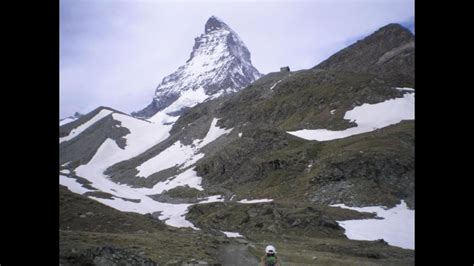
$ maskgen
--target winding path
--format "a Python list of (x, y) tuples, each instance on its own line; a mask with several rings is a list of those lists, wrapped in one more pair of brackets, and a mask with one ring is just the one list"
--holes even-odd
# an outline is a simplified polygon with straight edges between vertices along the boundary
[(253, 265), (258, 266), (259, 262), (257, 258), (249, 252), (247, 246), (239, 244), (227, 244), (221, 246), (219, 250), (219, 262), (224, 266), (239, 266), (246, 265), (251, 266)]

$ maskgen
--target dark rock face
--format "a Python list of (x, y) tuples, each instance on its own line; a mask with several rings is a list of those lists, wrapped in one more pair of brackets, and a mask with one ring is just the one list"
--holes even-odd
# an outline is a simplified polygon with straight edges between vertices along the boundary
[(205, 25), (205, 33), (209, 33), (212, 31), (219, 30), (227, 26), (224, 23), (214, 16), (213, 16), (209, 18)]
[(373, 73), (380, 77), (393, 86), (408, 87), (414, 87), (414, 35), (407, 29), (398, 24), (390, 24), (381, 28), (369, 36), (336, 53), (318, 65), (313, 68), (318, 69)]
[(400, 198), (405, 199), (409, 206), (413, 205), (414, 185), (414, 158), (409, 156), (403, 157), (398, 154), (374, 154), (367, 156), (361, 156), (345, 157), (341, 160), (321, 162), (320, 170), (310, 178), (310, 182), (315, 188), (313, 201), (323, 204), (330, 204), (340, 202), (350, 202), (355, 205), (364, 206), (374, 204), (392, 207), (399, 203)]
[(249, 131), (247, 137), (239, 142), (237, 145), (229, 145), (219, 151), (213, 156), (208, 159), (204, 159), (195, 167), (198, 174), (206, 177), (206, 181), (214, 184), (222, 182), (238, 184), (244, 183), (248, 181), (252, 181), (261, 180), (265, 173), (269, 171), (280, 169), (288, 167), (288, 162), (281, 160), (275, 160), (260, 162), (254, 159), (253, 154), (260, 154), (264, 152), (276, 151), (288, 146), (287, 134), (280, 132), (261, 128)]
[(207, 95), (212, 95), (218, 93), (227, 94), (235, 92), (245, 87), (260, 77), (261, 75), (251, 62), (251, 55), (248, 49), (239, 37), (229, 26), (219, 19), (213, 16), (205, 23), (205, 33), (196, 38), (190, 57), (183, 66), (179, 67), (177, 71), (164, 78), (156, 90), (153, 101), (147, 107), (140, 111), (131, 114), (136, 117), (148, 118), (169, 106), (181, 96), (184, 92), (202, 87)]
[(228, 203), (217, 203), (193, 205), (186, 216), (201, 228), (213, 230), (235, 231), (242, 232), (248, 235), (254, 232), (263, 232), (279, 234), (301, 234), (324, 237), (333, 237), (337, 238), (344, 237), (344, 230), (335, 220), (335, 218), (348, 217), (366, 218), (370, 217), (374, 214), (351, 212), (343, 209), (296, 203), (292, 204), (271, 202), (271, 203), (250, 204)]

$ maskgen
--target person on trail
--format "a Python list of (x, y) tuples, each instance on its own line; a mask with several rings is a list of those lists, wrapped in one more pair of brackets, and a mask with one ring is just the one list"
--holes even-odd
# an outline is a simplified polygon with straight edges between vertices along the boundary
[(276, 254), (276, 250), (272, 245), (268, 245), (265, 250), (265, 254), (262, 258), (262, 266), (281, 266), (280, 261)]

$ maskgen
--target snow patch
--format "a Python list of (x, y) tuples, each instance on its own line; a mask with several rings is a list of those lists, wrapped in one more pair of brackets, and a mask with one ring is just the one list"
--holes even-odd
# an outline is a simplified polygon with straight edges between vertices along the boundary
[(65, 124), (69, 123), (76, 120), (78, 118), (73, 118), (70, 117), (60, 120), (59, 125), (61, 126)]
[(274, 200), (272, 199), (262, 199), (250, 200), (245, 199), (238, 201), (239, 203), (250, 204), (258, 203), (271, 202)]
[[(192, 170), (186, 171), (172, 180), (168, 180), (162, 183), (159, 183), (152, 188), (133, 188), (127, 185), (115, 183), (106, 177), (103, 172), (109, 163), (115, 159), (106, 159), (112, 157), (114, 153), (120, 150), (113, 140), (107, 139), (87, 166), (83, 165), (76, 169), (77, 175), (85, 178), (91, 182), (91, 185), (101, 191), (111, 194), (118, 198), (111, 199), (107, 199), (92, 197), (91, 198), (116, 209), (127, 212), (136, 212), (141, 214), (161, 212), (159, 219), (164, 220), (166, 224), (177, 227), (190, 227), (196, 229), (193, 224), (186, 220), (184, 217), (190, 204), (172, 204), (159, 202), (154, 200), (147, 196), (148, 195), (161, 193), (163, 190), (172, 188), (181, 185), (188, 185), (198, 189), (202, 189), (199, 185), (201, 181)], [(140, 203), (124, 200), (118, 197), (134, 199), (139, 199)]]
[(116, 209), (125, 212), (134, 212), (142, 214), (153, 213), (157, 211), (162, 212), (158, 218), (165, 221), (165, 223), (171, 226), (178, 227), (189, 227), (197, 230), (198, 229), (190, 222), (186, 220), (184, 216), (187, 212), (188, 207), (192, 204), (175, 204), (163, 203), (155, 201), (148, 197), (144, 198), (142, 196), (140, 203), (136, 203), (119, 198), (109, 199), (99, 198), (90, 196), (91, 198)]
[(127, 160), (140, 154), (150, 147), (157, 144), (168, 137), (171, 127), (167, 127), (151, 123), (125, 115), (114, 113), (113, 118), (121, 123), (121, 126), (126, 128), (131, 132), (124, 136), (126, 143), (124, 149), (119, 148), (113, 139), (106, 139), (89, 162), (76, 168), (76, 173), (80, 176), (85, 178), (92, 177), (104, 177), (103, 172), (109, 167), (121, 161)]
[(273, 90), (275, 86), (279, 84), (282, 80), (280, 80), (278, 81), (270, 87), (270, 90)]
[(305, 139), (310, 140), (325, 141), (344, 138), (354, 135), (370, 132), (380, 128), (399, 123), (403, 120), (414, 120), (414, 103), (415, 93), (406, 93), (402, 98), (398, 98), (387, 100), (383, 102), (375, 104), (364, 104), (346, 112), (344, 119), (356, 122), (358, 126), (339, 131), (334, 131), (323, 129), (318, 129), (314, 130), (306, 129), (295, 131), (286, 131), (290, 134)]
[(202, 102), (203, 102), (211, 96), (206, 95), (204, 88), (202, 87), (197, 88), (199, 89), (194, 90), (190, 89), (181, 93), (180, 97), (169, 106), (165, 109), (167, 113), (176, 112), (180, 110), (185, 107), (192, 107)]
[(183, 164), (188, 160), (193, 157), (195, 150), (189, 145), (183, 145), (179, 140), (172, 145), (160, 153), (156, 156), (146, 161), (137, 167), (138, 172), (137, 176), (140, 177), (146, 178), (157, 172), (176, 166)]
[[(202, 191), (201, 178), (197, 176), (196, 172), (191, 168), (179, 174), (157, 184), (151, 188), (133, 188), (124, 184), (118, 184), (110, 180), (104, 173), (107, 168), (119, 162), (130, 158), (143, 152), (152, 145), (156, 144), (168, 137), (169, 132), (167, 127), (119, 114), (113, 114), (114, 119), (121, 122), (121, 126), (129, 129), (131, 133), (125, 136), (126, 146), (122, 150), (113, 139), (108, 139), (99, 147), (96, 153), (88, 163), (80, 166), (75, 169), (77, 175), (90, 181), (92, 186), (103, 192), (114, 195), (114, 199), (106, 199), (94, 197), (91, 198), (121, 211), (137, 212), (142, 214), (160, 212), (159, 219), (164, 220), (166, 224), (177, 227), (189, 227), (197, 230), (195, 226), (184, 218), (188, 208), (192, 204), (172, 204), (155, 201), (148, 196), (161, 193), (165, 190), (169, 190), (179, 186), (188, 186)], [(201, 155), (193, 155), (196, 151), (224, 134), (229, 133), (232, 129), (227, 130), (216, 127), (217, 119), (214, 119), (205, 138), (196, 142), (194, 149), (190, 147), (188, 159), (195, 160)], [(77, 182), (63, 179), (59, 181), (77, 193), (83, 193), (88, 191), (80, 188)], [(207, 197), (202, 203), (224, 201), (221, 195)], [(134, 202), (121, 199), (121, 198), (138, 199), (141, 202)], [(182, 155), (182, 154), (171, 153), (167, 156)], [(177, 148), (187, 147), (178, 144)], [(168, 157), (169, 160), (175, 157)]]
[(202, 178), (197, 175), (196, 171), (190, 168), (176, 176), (171, 177), (164, 181), (158, 183), (154, 185), (151, 189), (147, 188), (140, 188), (134, 189), (138, 192), (148, 195), (159, 194), (166, 190), (170, 190), (177, 187), (182, 186), (189, 186), (190, 188), (194, 188), (198, 190), (202, 191), (203, 189), (201, 185)]
[(102, 119), (112, 113), (112, 111), (111, 110), (103, 109), (93, 117), (93, 118), (86, 122), (71, 130), (68, 136), (67, 136), (60, 138), (59, 142), (61, 143), (65, 141), (68, 141), (74, 138), (80, 134), (89, 127)]
[(122, 155), (123, 160), (129, 159), (138, 155), (148, 149), (148, 148), (157, 144), (169, 137), (169, 131), (171, 130), (171, 126), (168, 126), (150, 123), (146, 121), (138, 119), (125, 115), (115, 113), (112, 115), (114, 120), (121, 122), (121, 127), (125, 127), (131, 132), (123, 137), (126, 139), (126, 146)]
[(70, 170), (66, 169), (64, 169), (59, 172), (66, 175), (69, 175), (71, 173)]
[(387, 209), (378, 206), (372, 207), (364, 207), (360, 208), (354, 207), (349, 207), (342, 204), (331, 205), (331, 206), (344, 208), (362, 212), (368, 212), (375, 213), (384, 219), (377, 219), (351, 220), (337, 222), (346, 230), (345, 234), (349, 239), (360, 240), (377, 240), (382, 238), (391, 245), (409, 249), (414, 249), (414, 210), (410, 210), (403, 200), (400, 204), (391, 209)]
[(71, 191), (77, 194), (82, 194), (91, 191), (95, 191), (83, 187), (82, 184), (78, 183), (74, 178), (67, 177), (63, 175), (59, 175), (59, 183), (64, 186), (65, 186)]
[(191, 108), (213, 96), (206, 95), (204, 88), (200, 87), (195, 90), (191, 89), (181, 92), (179, 98), (173, 102), (170, 106), (157, 113), (147, 120), (153, 123), (161, 125), (165, 125), (171, 127), (172, 124), (178, 120), (179, 116), (174, 116), (168, 115), (172, 113), (177, 112), (186, 107)]
[(244, 238), (244, 236), (243, 236), (237, 232), (233, 232), (221, 231), (223, 233), (228, 237), (231, 238), (235, 238), (239, 237)]
[(334, 115), (336, 111), (335, 109), (334, 109), (329, 112), (333, 115)]
[(147, 178), (153, 174), (172, 167), (179, 166), (184, 169), (196, 163), (200, 159), (204, 157), (204, 153), (199, 153), (200, 149), (212, 142), (221, 136), (227, 134), (233, 130), (231, 129), (223, 129), (216, 126), (218, 119), (214, 118), (206, 135), (202, 140), (194, 140), (192, 145), (184, 145), (179, 141), (178, 141), (156, 156), (144, 162), (136, 168), (139, 172), (136, 176)]
[(242, 136), (242, 132), (241, 132), (238, 134), (239, 138), (243, 137)]
[(197, 203), (199, 204), (209, 203), (218, 202), (224, 202), (224, 197), (221, 195), (212, 195), (214, 196), (210, 196), (206, 198), (204, 198), (206, 199)]
[[(116, 196), (112, 199), (104, 199), (91, 196), (91, 198), (116, 209), (127, 212), (134, 212), (144, 214), (148, 213), (161, 212), (159, 219), (164, 220), (166, 224), (176, 227), (189, 227), (198, 230), (193, 224), (185, 219), (185, 215), (188, 211), (188, 207), (193, 204), (172, 204), (159, 202), (154, 200), (146, 195), (158, 194), (170, 189), (180, 186), (188, 186), (200, 190), (204, 189), (200, 186), (201, 178), (197, 176), (194, 170), (190, 169), (177, 176), (157, 184), (152, 188), (133, 188), (129, 186), (115, 183), (103, 177), (92, 180), (92, 185), (100, 190)], [(79, 186), (81, 185), (74, 181), (70, 182), (71, 178), (63, 177), (59, 182), (66, 186), (74, 192), (80, 194), (89, 191)], [(207, 198), (199, 203), (203, 203), (223, 201), (222, 196), (216, 195)], [(141, 200), (138, 203), (125, 200), (117, 197), (131, 198)]]
[(226, 129), (218, 127), (217, 126), (218, 119), (214, 118), (213, 119), (210, 128), (204, 139), (202, 141), (196, 140), (192, 143), (199, 146), (197, 148), (201, 148), (212, 142), (221, 136), (229, 133), (232, 131), (232, 127), (231, 129)]

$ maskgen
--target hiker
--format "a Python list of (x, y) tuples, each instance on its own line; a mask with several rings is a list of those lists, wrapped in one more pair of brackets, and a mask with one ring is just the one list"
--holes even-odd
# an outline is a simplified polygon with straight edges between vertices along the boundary
[(280, 263), (279, 259), (276, 255), (276, 251), (274, 247), (272, 245), (268, 245), (265, 250), (265, 254), (262, 258), (262, 266), (281, 266)]

